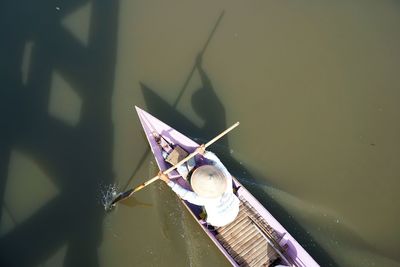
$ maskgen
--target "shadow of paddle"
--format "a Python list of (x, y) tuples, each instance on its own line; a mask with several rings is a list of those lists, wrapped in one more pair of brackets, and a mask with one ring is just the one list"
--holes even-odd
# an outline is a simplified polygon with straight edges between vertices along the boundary
[[(173, 104), (174, 109), (175, 109), (182, 97), (188, 86), (189, 82), (190, 82), (198, 64), (198, 58), (196, 61), (184, 82), (182, 87), (179, 91), (179, 93)], [(137, 164), (130, 177), (125, 184), (125, 185), (122, 190), (127, 190), (128, 187), (132, 181), (143, 164), (146, 163), (148, 157), (150, 153), (150, 149), (148, 148), (144, 153)], [(225, 12), (224, 9), (220, 14), (201, 51), (201, 52), (198, 54), (202, 56), (206, 51), (210, 43), (224, 16)], [(145, 88), (146, 86), (142, 83), (140, 83), (141, 88)]]
[(154, 206), (151, 204), (147, 203), (136, 200), (134, 197), (130, 197), (130, 198), (125, 199), (119, 202), (119, 203), (123, 205), (131, 208), (138, 207), (143, 207), (148, 208)]

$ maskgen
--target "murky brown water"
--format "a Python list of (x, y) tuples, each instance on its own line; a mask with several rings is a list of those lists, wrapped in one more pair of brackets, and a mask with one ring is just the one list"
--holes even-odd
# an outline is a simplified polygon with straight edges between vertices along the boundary
[[(227, 266), (227, 262), (178, 203), (176, 198), (161, 182), (151, 185), (111, 213), (104, 213), (101, 204), (101, 190), (115, 182), (122, 189), (132, 187), (152, 177), (157, 171), (150, 154), (146, 155), (147, 143), (134, 110), (134, 105), (142, 107), (188, 135), (205, 141), (236, 121), (242, 125), (214, 147), (231, 170), (307, 249), (322, 266), (400, 266), (400, 215), (399, 211), (400, 135), (399, 117), (400, 111), (400, 33), (400, 4), (395, 1), (201, 1), (76, 1), (37, 4), (14, 1), (3, 4), (0, 13), (2, 40), (0, 45), (1, 65), (1, 119), (0, 196), (3, 204), (0, 225), (0, 263), (41, 266)], [(195, 65), (197, 54), (204, 49), (202, 61)], [(223, 10), (220, 23), (212, 32)]]

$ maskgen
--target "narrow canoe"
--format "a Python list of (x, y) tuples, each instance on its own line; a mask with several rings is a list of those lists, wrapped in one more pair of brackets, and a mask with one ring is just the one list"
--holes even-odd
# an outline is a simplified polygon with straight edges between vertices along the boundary
[[(248, 190), (233, 177), (233, 185), (240, 200), (240, 209), (239, 214), (235, 221), (223, 227), (216, 229), (210, 229), (205, 221), (201, 220), (199, 216), (202, 208), (181, 199), (183, 204), (204, 231), (216, 246), (233, 266), (276, 266), (276, 265), (305, 267), (306, 266), (319, 266), (317, 263), (307, 252), (269, 212), (256, 200)], [(171, 143), (179, 145), (189, 153), (193, 152), (199, 145), (191, 139), (156, 118), (140, 108), (136, 107), (139, 118), (158, 166), (162, 171), (168, 169), (171, 165), (164, 160), (159, 146), (153, 136), (153, 132), (156, 132)], [(169, 174), (170, 178), (184, 187), (190, 190), (190, 185), (175, 170)]]

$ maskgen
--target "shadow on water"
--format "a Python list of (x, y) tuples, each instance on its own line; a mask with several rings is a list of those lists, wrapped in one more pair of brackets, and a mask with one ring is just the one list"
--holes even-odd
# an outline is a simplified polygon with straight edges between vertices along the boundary
[[(169, 125), (174, 126), (183, 133), (193, 138), (194, 135), (204, 142), (213, 138), (215, 134), (221, 132), (227, 128), (225, 109), (222, 102), (218, 97), (208, 76), (202, 67), (201, 54), (197, 57), (196, 68), (201, 79), (202, 86), (195, 91), (191, 97), (192, 105), (193, 109), (196, 113), (205, 122), (201, 128), (197, 126), (183, 114), (176, 110), (175, 106), (168, 103), (164, 100), (152, 89), (141, 83), (141, 87), (148, 111)], [(264, 192), (263, 188), (255, 186), (248, 188), (273, 215), (278, 219), (315, 259), (321, 266), (338, 266), (335, 262), (298, 223), (294, 222), (289, 213), (273, 199)], [(228, 138), (225, 137), (218, 141), (218, 145), (213, 146), (212, 150), (218, 154), (231, 172), (233, 174), (246, 174), (246, 181), (255, 181), (256, 178), (231, 155)]]
[[(206, 51), (221, 22), (224, 17), (225, 13), (225, 10), (222, 10), (216, 22), (199, 54), (198, 58), (202, 56)], [(172, 106), (174, 110), (180, 101), (182, 96), (186, 90), (191, 79), (196, 69), (196, 64), (194, 64), (185, 81), (180, 89), (179, 93)], [(150, 152), (150, 148), (148, 148), (139, 161), (136, 165), (136, 167), (133, 171), (130, 177), (125, 184), (124, 188), (122, 189), (126, 190), (138, 171), (144, 163), (145, 163)], [(146, 86), (142, 83), (140, 83), (141, 88), (145, 88)]]
[[(102, 0), (96, 1), (74, 0), (66, 1), (26, 1), (10, 0), (3, 1), (0, 13), (0, 32), (2, 40), (0, 44), (0, 87), (1, 144), (0, 151), (0, 199), (4, 208), (5, 188), (7, 183), (11, 152), (15, 149), (22, 152), (39, 166), (42, 171), (49, 177), (58, 189), (59, 194), (39, 208), (27, 219), (16, 223), (12, 229), (0, 237), (0, 266), (35, 266), (43, 264), (62, 247), (67, 247), (63, 266), (99, 266), (97, 249), (101, 241), (104, 212), (99, 199), (99, 184), (110, 184), (113, 178), (112, 161), (113, 127), (111, 117), (111, 103), (113, 87), (117, 40), (118, 2)], [(58, 72), (80, 98), (81, 104), (79, 120), (74, 127), (50, 115), (48, 111), (52, 80), (54, 71)], [(89, 35), (87, 45), (80, 43), (62, 24), (62, 19), (85, 5), (91, 5), (91, 16), (89, 22)], [(21, 68), (27, 41), (32, 43), (29, 71), (26, 80), (22, 78)], [(19, 184), (21, 190), (29, 190), (29, 177), (25, 177), (26, 184)]]

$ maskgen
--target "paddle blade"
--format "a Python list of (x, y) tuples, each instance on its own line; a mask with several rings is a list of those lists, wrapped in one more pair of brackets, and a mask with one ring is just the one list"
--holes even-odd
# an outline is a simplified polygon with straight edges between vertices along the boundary
[(127, 198), (131, 195), (134, 190), (135, 189), (132, 189), (128, 190), (119, 194), (112, 202), (105, 206), (105, 209), (108, 211), (112, 210), (113, 207), (115, 207), (116, 203), (122, 200)]

